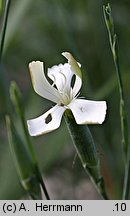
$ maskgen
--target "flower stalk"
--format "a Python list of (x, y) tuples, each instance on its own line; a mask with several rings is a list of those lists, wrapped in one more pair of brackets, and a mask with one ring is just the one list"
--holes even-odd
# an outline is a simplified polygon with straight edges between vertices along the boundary
[(70, 134), (77, 153), (81, 161), (83, 167), (90, 178), (95, 185), (97, 189), (103, 198), (107, 201), (108, 197), (106, 193), (103, 179), (100, 174), (99, 161), (96, 150), (95, 144), (93, 138), (89, 129), (87, 125), (86, 126), (82, 125), (77, 125), (72, 113), (70, 110), (66, 110), (64, 114), (65, 121)]
[(120, 119), (121, 125), (122, 139), (122, 143), (124, 152), (125, 166), (125, 174), (124, 181), (123, 194), (122, 198), (124, 199), (128, 199), (129, 194), (129, 190), (130, 184), (129, 186), (130, 176), (130, 152), (129, 141), (128, 124), (127, 120), (125, 104), (124, 93), (123, 84), (120, 70), (119, 57), (118, 46), (117, 35), (115, 34), (114, 27), (113, 19), (110, 5), (108, 4), (107, 6), (103, 6), (104, 17), (108, 32), (109, 37), (109, 41), (112, 53), (114, 63), (117, 76), (118, 84), (119, 88), (120, 100)]

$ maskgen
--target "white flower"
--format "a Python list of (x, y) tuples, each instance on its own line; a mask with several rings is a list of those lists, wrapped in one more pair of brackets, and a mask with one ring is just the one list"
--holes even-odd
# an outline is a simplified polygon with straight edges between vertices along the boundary
[(57, 104), (52, 108), (42, 115), (34, 119), (27, 121), (28, 127), (29, 132), (31, 136), (35, 136), (47, 133), (56, 129), (60, 126), (61, 121), (63, 113), (66, 109), (70, 109), (74, 116), (75, 120), (77, 124), (102, 124), (105, 118), (106, 112), (106, 101), (94, 101), (77, 98), (80, 89), (82, 84), (82, 75), (80, 70), (81, 64), (77, 63), (71, 54), (67, 52), (61, 54), (68, 59), (68, 63), (56, 65), (48, 69), (48, 76), (53, 82), (52, 86), (48, 81), (45, 76), (43, 62), (38, 61), (34, 61), (29, 64), (30, 74), (31, 74), (32, 82), (35, 92), (41, 96)]

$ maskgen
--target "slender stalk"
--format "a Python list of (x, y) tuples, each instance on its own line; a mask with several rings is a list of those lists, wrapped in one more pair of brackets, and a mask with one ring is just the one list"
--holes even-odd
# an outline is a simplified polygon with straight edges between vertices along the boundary
[(124, 185), (123, 190), (123, 194), (122, 198), (124, 199), (128, 199), (129, 195), (130, 183), (129, 185), (130, 179), (130, 160), (129, 149), (130, 151), (129, 143), (128, 124), (126, 114), (125, 101), (124, 96), (124, 92), (122, 79), (120, 70), (119, 59), (118, 45), (117, 36), (114, 31), (114, 27), (113, 18), (111, 13), (111, 9), (109, 4), (105, 7), (104, 5), (103, 9), (105, 21), (107, 28), (109, 37), (109, 41), (112, 53), (114, 63), (117, 76), (118, 84), (119, 88), (120, 100), (120, 119), (121, 123), (122, 141), (124, 151), (125, 167)]
[(70, 110), (66, 110), (64, 115), (66, 124), (73, 142), (74, 146), (81, 161), (83, 167), (85, 171), (88, 175), (98, 191), (103, 198), (103, 199), (107, 200), (108, 198), (107, 194), (105, 190), (104, 181), (100, 174), (99, 163), (99, 159), (98, 159), (94, 141), (90, 131), (88, 127), (84, 125), (77, 125), (77, 124)]
[[(109, 200), (105, 187), (104, 180), (102, 176), (101, 177), (100, 172), (98, 178), (95, 178), (92, 173), (90, 169), (91, 169), (92, 168), (89, 169), (88, 167), (84, 167), (85, 172), (86, 172), (91, 180), (95, 186), (97, 190), (104, 200)], [(90, 173), (89, 171), (90, 170)]]
[(40, 177), (40, 182), (45, 195), (45, 196), (47, 200), (50, 200), (50, 197), (47, 190), (43, 180), (41, 177), (41, 174)]
[(4, 45), (6, 31), (8, 18), (10, 8), (11, 2), (11, 0), (7, 0), (5, 5), (5, 9), (4, 14), (3, 21), (1, 34), (0, 49), (0, 63), (2, 58)]

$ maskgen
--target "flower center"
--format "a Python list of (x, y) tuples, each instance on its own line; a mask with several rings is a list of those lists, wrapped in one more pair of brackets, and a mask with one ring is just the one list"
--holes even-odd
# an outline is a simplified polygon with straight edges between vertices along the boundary
[[(59, 92), (61, 96), (60, 103), (63, 107), (64, 105), (66, 106), (73, 100), (72, 87), (71, 88), (72, 82), (71, 84), (72, 80), (72, 78), (71, 76), (69, 80), (68, 78), (61, 70), (57, 73), (59, 73), (60, 77), (56, 77), (53, 75), (52, 74), (53, 78), (53, 82), (52, 86), (54, 86)], [(60, 82), (57, 81), (59, 81), (58, 78), (60, 78)]]
[(69, 103), (70, 105), (70, 103), (72, 100), (73, 99), (69, 96), (71, 95), (69, 95), (64, 91), (62, 92), (60, 92), (61, 98), (61, 104), (62, 106), (65, 105), (67, 106)]

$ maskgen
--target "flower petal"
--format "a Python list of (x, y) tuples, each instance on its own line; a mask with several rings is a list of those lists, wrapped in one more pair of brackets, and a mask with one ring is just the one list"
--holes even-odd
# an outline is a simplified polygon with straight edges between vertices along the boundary
[(75, 97), (79, 91), (82, 85), (82, 79), (78, 76), (76, 74), (76, 77), (74, 85), (72, 90), (73, 92), (73, 97)]
[(56, 129), (60, 126), (62, 116), (66, 108), (61, 106), (55, 105), (57, 106), (55, 106), (42, 115), (37, 118), (30, 120), (27, 121), (29, 133), (32, 136), (36, 136), (48, 133)]
[(78, 76), (82, 79), (82, 74), (80, 68), (81, 67), (80, 63), (77, 62), (74, 58), (71, 53), (67, 52), (63, 52), (62, 55), (67, 59), (69, 64), (70, 64), (72, 69), (74, 73), (74, 74)]
[(67, 59), (69, 64), (71, 67), (71, 69), (76, 76), (75, 82), (73, 88), (73, 97), (75, 97), (79, 91), (82, 85), (82, 75), (81, 71), (80, 67), (81, 69), (81, 64), (75, 60), (71, 53), (67, 52), (63, 52), (62, 55)]
[(61, 95), (60, 97), (60, 95), (56, 88), (55, 88), (52, 86), (51, 85), (47, 80), (44, 73), (43, 62), (38, 61), (34, 61), (30, 63), (29, 66), (32, 82), (35, 92), (39, 94), (41, 96), (56, 103), (59, 103)]
[(72, 112), (74, 116), (77, 123), (78, 124), (102, 124), (105, 118), (107, 106), (105, 101), (95, 101), (80, 99), (75, 99), (68, 105)]
[(48, 76), (54, 83), (58, 89), (59, 91), (63, 93), (64, 92), (69, 93), (70, 91), (71, 85), (71, 81), (73, 74), (72, 69), (71, 71), (71, 66), (67, 63), (63, 64), (56, 65), (50, 68), (48, 68)]

